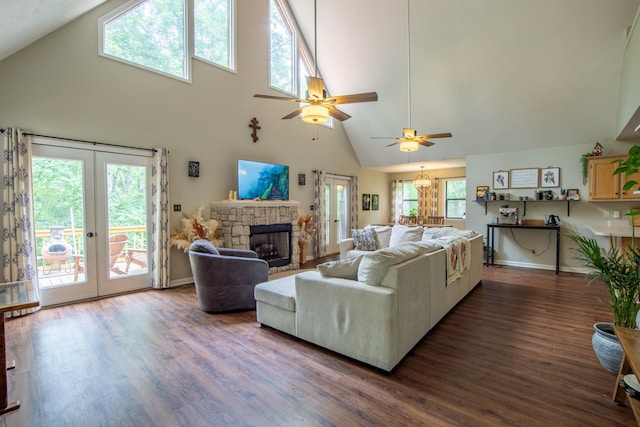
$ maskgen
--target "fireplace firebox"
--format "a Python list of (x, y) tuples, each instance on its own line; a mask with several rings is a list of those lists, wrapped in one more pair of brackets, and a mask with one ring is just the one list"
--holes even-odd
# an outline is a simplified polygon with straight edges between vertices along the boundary
[(291, 263), (292, 245), (291, 240), (292, 228), (291, 224), (272, 224), (268, 225), (250, 225), (250, 249), (256, 252), (259, 258), (267, 261), (270, 267), (278, 267), (287, 265)]

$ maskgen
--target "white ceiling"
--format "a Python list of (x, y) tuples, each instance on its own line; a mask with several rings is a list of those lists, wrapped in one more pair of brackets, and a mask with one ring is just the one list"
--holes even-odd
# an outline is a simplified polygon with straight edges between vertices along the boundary
[[(610, 140), (615, 139), (620, 69), (627, 28), (633, 24), (640, 0), (411, 0), (411, 125), (419, 134), (453, 132), (453, 138), (435, 140), (436, 145), (411, 154), (401, 153), (397, 147), (384, 148), (394, 140), (375, 140), (371, 136), (400, 136), (403, 127), (409, 127), (408, 101), (407, 2), (402, 0), (319, 0), (318, 5), (318, 67), (332, 95), (377, 91), (379, 102), (347, 105), (340, 108), (353, 116), (343, 124), (362, 167), (387, 171), (416, 170), (418, 164), (431, 169), (464, 165), (464, 158), (469, 155)], [(106, 0), (0, 0), (0, 60), (100, 4)], [(313, 48), (313, 0), (288, 0), (309, 45)]]

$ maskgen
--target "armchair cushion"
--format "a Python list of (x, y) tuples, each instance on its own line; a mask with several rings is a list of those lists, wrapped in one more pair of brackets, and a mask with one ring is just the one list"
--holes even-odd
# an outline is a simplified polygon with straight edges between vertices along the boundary
[(206, 253), (215, 255), (219, 255), (219, 252), (213, 245), (210, 241), (204, 239), (200, 239), (193, 242), (188, 250), (201, 253)]

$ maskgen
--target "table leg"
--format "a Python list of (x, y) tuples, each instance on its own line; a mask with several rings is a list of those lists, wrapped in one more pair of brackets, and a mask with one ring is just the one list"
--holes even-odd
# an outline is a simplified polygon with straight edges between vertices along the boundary
[(490, 227), (491, 226), (487, 225), (487, 231), (486, 236), (487, 240), (486, 247), (485, 259), (486, 257), (485, 264), (488, 268), (489, 264), (490, 246), (490, 240), (489, 235), (490, 231)]
[[(20, 404), (18, 401), (10, 403), (8, 401), (8, 388), (7, 375), (6, 370), (0, 376), (0, 415), (19, 408)], [(7, 366), (6, 355), (5, 328), (4, 313), (0, 313), (0, 366)]]
[(556, 237), (556, 268), (555, 272), (557, 276), (559, 273), (559, 269), (560, 249), (560, 229), (559, 227), (556, 231), (557, 236)]

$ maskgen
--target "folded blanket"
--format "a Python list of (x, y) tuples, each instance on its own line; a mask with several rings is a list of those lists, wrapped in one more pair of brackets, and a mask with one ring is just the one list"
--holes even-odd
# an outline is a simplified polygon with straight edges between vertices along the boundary
[(447, 286), (463, 275), (465, 271), (469, 269), (470, 265), (469, 252), (470, 243), (468, 239), (458, 236), (444, 236), (433, 240), (442, 246), (445, 250), (446, 256), (447, 278)]

